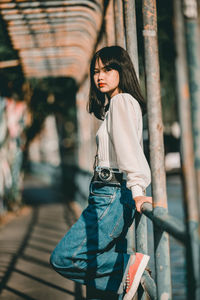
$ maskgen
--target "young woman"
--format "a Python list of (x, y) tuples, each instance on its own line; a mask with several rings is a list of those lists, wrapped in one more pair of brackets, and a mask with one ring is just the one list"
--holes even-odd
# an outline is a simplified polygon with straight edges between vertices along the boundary
[(95, 158), (94, 175), (91, 181), (88, 205), (78, 220), (58, 244), (51, 256), (51, 263), (57, 272), (68, 278), (94, 288), (105, 291), (113, 291), (125, 300), (132, 299), (138, 287), (141, 277), (150, 257), (140, 253), (126, 254), (126, 236), (128, 229), (133, 222), (135, 210), (140, 212), (143, 202), (152, 202), (152, 198), (144, 196), (146, 187), (150, 184), (150, 169), (143, 153), (142, 126), (142, 115), (145, 111), (145, 105), (131, 59), (126, 51), (118, 46), (104, 47), (96, 53), (91, 61), (90, 74), (91, 86), (88, 107), (90, 112), (103, 121), (96, 135), (97, 147), (97, 154)]

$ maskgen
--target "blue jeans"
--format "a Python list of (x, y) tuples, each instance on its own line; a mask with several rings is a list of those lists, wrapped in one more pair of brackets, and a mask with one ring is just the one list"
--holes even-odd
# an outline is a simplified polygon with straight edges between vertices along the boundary
[(135, 210), (135, 203), (132, 197), (131, 191), (126, 188), (126, 181), (123, 181), (122, 186), (104, 184), (92, 182), (90, 185), (89, 204), (80, 217), (58, 244), (51, 255), (50, 262), (56, 271), (67, 278), (96, 289), (104, 291), (111, 291), (120, 294), (123, 292), (122, 281), (131, 255), (127, 253), (127, 241), (126, 236), (128, 229), (133, 222)]

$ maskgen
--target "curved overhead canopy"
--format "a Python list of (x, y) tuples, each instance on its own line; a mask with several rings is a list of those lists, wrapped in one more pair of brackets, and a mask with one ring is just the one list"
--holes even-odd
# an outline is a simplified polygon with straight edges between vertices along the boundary
[(104, 9), (104, 0), (52, 0), (48, 1), (4, 0), (0, 0), (0, 13), (7, 26), (7, 30), (14, 49), (18, 51), (21, 64), (26, 77), (68, 76), (75, 78), (78, 83), (83, 79), (88, 69), (88, 65), (92, 54), (101, 28)]

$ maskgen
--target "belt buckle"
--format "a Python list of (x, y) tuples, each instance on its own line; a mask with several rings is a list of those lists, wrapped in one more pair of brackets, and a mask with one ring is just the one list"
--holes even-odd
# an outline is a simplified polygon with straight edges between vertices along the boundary
[(112, 170), (111, 172), (110, 168), (106, 167), (98, 167), (97, 170), (99, 177), (103, 182), (109, 182), (112, 178)]

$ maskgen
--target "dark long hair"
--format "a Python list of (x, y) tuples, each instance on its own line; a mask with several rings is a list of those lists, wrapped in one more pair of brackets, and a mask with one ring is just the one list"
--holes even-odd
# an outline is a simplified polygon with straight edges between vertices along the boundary
[(106, 111), (108, 110), (109, 106), (105, 107), (105, 95), (96, 88), (94, 81), (94, 72), (96, 60), (102, 59), (101, 60), (105, 68), (114, 69), (119, 72), (119, 89), (124, 93), (129, 93), (137, 100), (141, 107), (143, 115), (146, 111), (146, 106), (145, 101), (142, 95), (139, 83), (137, 78), (136, 73), (128, 52), (119, 46), (112, 46), (108, 47), (105, 47), (96, 52), (92, 59), (90, 67), (90, 87), (89, 100), (87, 106), (88, 112), (93, 114), (99, 119), (103, 119)]

